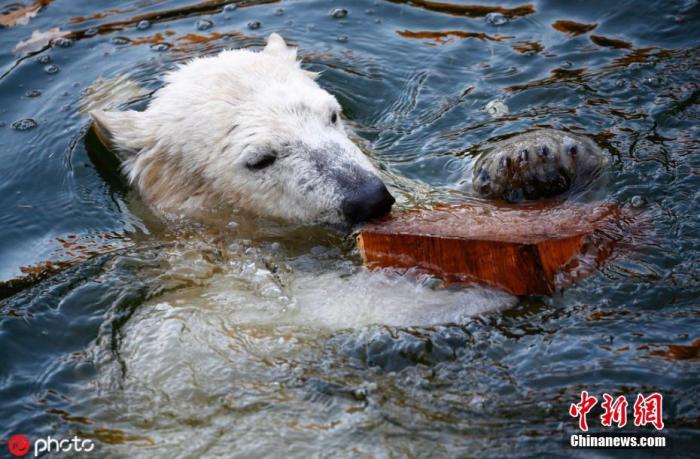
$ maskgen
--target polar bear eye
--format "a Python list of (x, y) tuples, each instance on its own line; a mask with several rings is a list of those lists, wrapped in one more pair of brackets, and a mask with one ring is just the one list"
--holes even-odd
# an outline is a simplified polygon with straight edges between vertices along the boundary
[(332, 124), (336, 124), (337, 120), (338, 120), (338, 116), (336, 112), (333, 112), (330, 119), (331, 123)]
[(257, 171), (268, 167), (272, 165), (276, 161), (277, 157), (277, 152), (273, 150), (270, 152), (266, 153), (246, 162), (246, 167), (250, 170)]

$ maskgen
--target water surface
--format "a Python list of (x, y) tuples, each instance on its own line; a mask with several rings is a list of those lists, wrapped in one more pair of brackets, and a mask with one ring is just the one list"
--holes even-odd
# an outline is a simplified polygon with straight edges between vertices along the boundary
[[(291, 456), (584, 456), (566, 445), (577, 424), (567, 411), (583, 389), (598, 395), (662, 392), (669, 449), (633, 454), (690, 457), (700, 455), (700, 304), (699, 142), (700, 7), (697, 1), (500, 2), (489, 7), (414, 1), (242, 1), (236, 9), (218, 2), (140, 0), (88, 2), (59, 0), (38, 2), (28, 22), (0, 29), (0, 281), (0, 438), (21, 432), (31, 437), (81, 435), (95, 439), (106, 457)], [(610, 202), (643, 210), (653, 223), (643, 236), (625, 233), (625, 250), (582, 282), (551, 297), (519, 298), (480, 288), (439, 290), (429, 278), (419, 282), (396, 275), (366, 273), (348, 236), (326, 228), (302, 228), (236, 214), (210, 222), (164, 221), (151, 213), (121, 179), (87, 130), (86, 102), (99, 103), (100, 94), (118, 95), (123, 106), (143, 107), (160, 84), (160, 76), (177, 63), (229, 47), (259, 49), (270, 32), (278, 32), (299, 48), (307, 68), (321, 72), (320, 84), (338, 97), (363, 149), (380, 165), (401, 207), (470, 199), (463, 191), (479, 144), (536, 127), (554, 127), (591, 136), (611, 156), (610, 180), (602, 195)], [(597, 449), (596, 456), (625, 456), (630, 453)], [(347, 8), (346, 17), (333, 18), (332, 8)], [(60, 38), (47, 45), (45, 32)], [(625, 433), (651, 433), (628, 426)]]

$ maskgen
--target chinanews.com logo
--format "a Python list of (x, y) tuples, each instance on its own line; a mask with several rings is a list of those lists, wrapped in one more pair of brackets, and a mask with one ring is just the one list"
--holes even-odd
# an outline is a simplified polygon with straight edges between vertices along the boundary
[[(83, 439), (77, 436), (70, 439), (56, 439), (49, 436), (48, 437), (36, 439), (33, 444), (33, 456), (37, 457), (42, 454), (49, 453), (59, 453), (90, 452), (94, 450), (95, 446), (94, 441), (87, 439)], [(27, 436), (20, 434), (16, 434), (11, 436), (7, 444), (8, 449), (10, 454), (15, 457), (25, 457), (32, 449), (32, 443)]]
[[(570, 446), (580, 448), (633, 448), (666, 447), (666, 437), (657, 435), (638, 436), (634, 435), (620, 435), (610, 436), (607, 431), (604, 435), (595, 435), (573, 434), (570, 438)], [(641, 427), (652, 426), (658, 433), (664, 429), (663, 414), (663, 397), (659, 392), (646, 396), (638, 393), (632, 408), (634, 427)], [(600, 417), (600, 424), (604, 427), (622, 429), (628, 424), (628, 402), (625, 395), (613, 396), (604, 392), (600, 406), (604, 410)], [(569, 415), (578, 419), (578, 428), (583, 432), (588, 432), (589, 426), (587, 416), (598, 403), (598, 399), (585, 391), (581, 391), (580, 402), (570, 404)]]

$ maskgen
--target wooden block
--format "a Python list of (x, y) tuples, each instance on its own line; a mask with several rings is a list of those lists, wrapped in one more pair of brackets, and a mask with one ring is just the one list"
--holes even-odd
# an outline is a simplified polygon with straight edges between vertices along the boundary
[[(611, 204), (560, 204), (535, 203), (528, 205), (497, 205), (480, 203), (474, 204), (445, 206), (429, 209), (407, 211), (362, 228), (356, 240), (365, 264), (371, 269), (388, 267), (402, 269), (414, 268), (439, 277), (447, 283), (478, 283), (502, 289), (516, 295), (535, 295), (552, 294), (557, 288), (557, 275), (583, 251), (591, 236), (601, 225), (619, 217), (619, 208)], [(597, 254), (609, 254), (610, 250), (601, 250)]]

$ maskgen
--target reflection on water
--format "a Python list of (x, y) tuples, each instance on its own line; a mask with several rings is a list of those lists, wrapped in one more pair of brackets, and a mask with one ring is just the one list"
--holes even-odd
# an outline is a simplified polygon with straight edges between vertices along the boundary
[[(610, 2), (509, 1), (483, 6), (454, 2), (413, 1), (301, 2), (138, 1), (76, 2), (30, 2), (2, 7), (0, 67), (0, 200), (0, 295), (0, 437), (81, 434), (95, 439), (106, 456), (208, 456), (325, 455), (507, 456), (571, 455), (565, 441), (575, 428), (567, 408), (582, 390), (630, 395), (657, 390), (663, 393), (670, 456), (691, 456), (699, 440), (700, 381), (698, 377), (699, 273), (698, 89), (700, 8), (696, 1), (624, 3), (611, 10)], [(409, 278), (386, 272), (369, 273), (361, 266), (350, 236), (329, 228), (297, 227), (237, 213), (204, 215), (199, 222), (155, 217), (123, 181), (87, 129), (86, 107), (104, 104), (143, 107), (165, 73), (180, 61), (229, 47), (259, 47), (273, 30), (300, 47), (305, 67), (321, 73), (320, 83), (338, 97), (361, 146), (383, 171), (401, 208), (476, 199), (465, 195), (462, 186), (483, 143), (537, 127), (555, 127), (590, 136), (611, 155), (610, 180), (602, 195), (606, 200), (641, 210), (651, 218), (642, 238), (628, 221), (613, 232), (626, 246), (592, 276), (550, 298), (519, 298), (478, 288), (439, 289), (431, 278)]]

